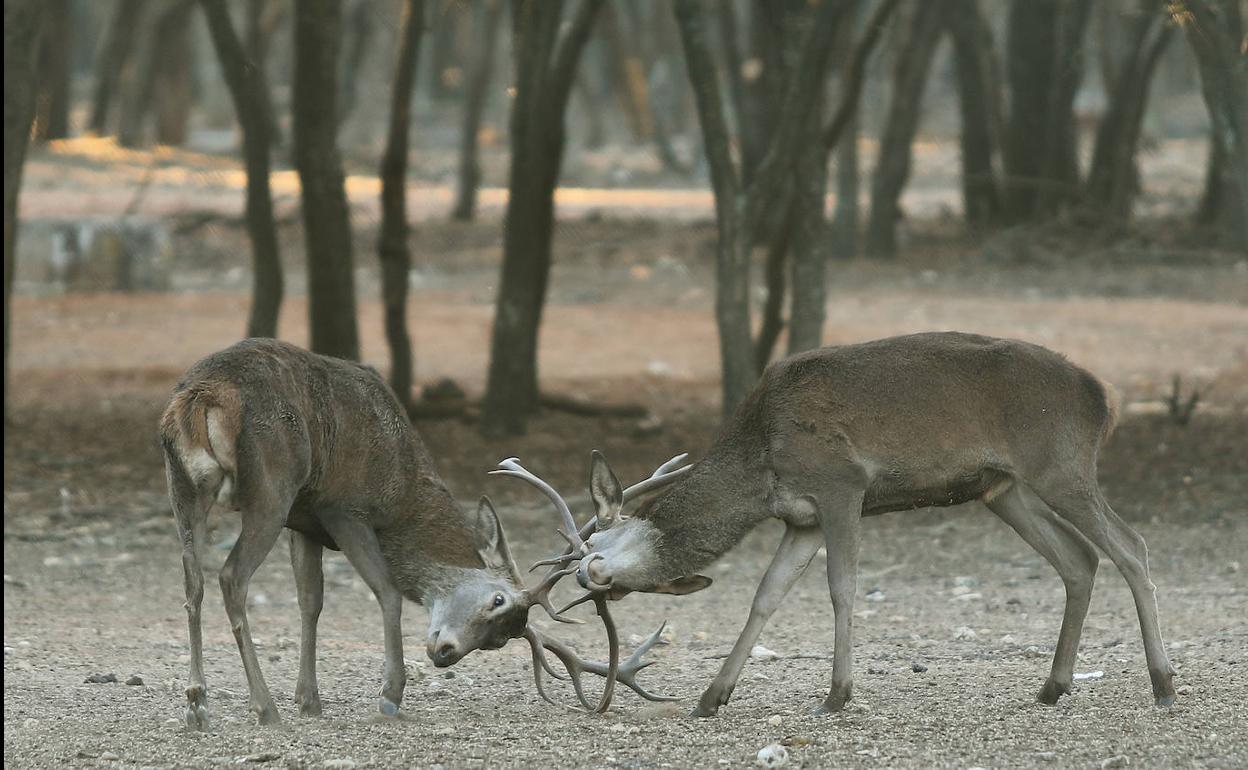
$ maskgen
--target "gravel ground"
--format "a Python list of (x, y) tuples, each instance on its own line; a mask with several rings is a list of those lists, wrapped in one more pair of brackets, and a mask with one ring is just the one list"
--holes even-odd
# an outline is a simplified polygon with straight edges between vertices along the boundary
[[(1145, 524), (1167, 641), (1178, 673), (1179, 703), (1167, 710), (1153, 706), (1130, 594), (1110, 564), (1103, 565), (1076, 671), (1103, 675), (1076, 683), (1075, 693), (1053, 708), (1032, 699), (1045, 675), (1060, 616), (1063, 590), (1052, 570), (981, 507), (886, 517), (867, 524), (856, 628), (855, 699), (843, 715), (812, 717), (830, 675), (831, 617), (818, 559), (760, 640), (780, 657), (749, 662), (733, 701), (711, 720), (684, 716), (731, 646), (780, 530), (763, 527), (714, 567), (712, 589), (687, 597), (628, 597), (615, 611), (625, 639), (639, 636), (669, 618), (670, 642), (651, 653), (657, 664), (641, 676), (651, 688), (684, 697), (675, 706), (652, 706), (623, 691), (608, 715), (592, 716), (543, 703), (533, 691), (526, 645), (518, 641), (498, 653), (475, 653), (445, 673), (424, 661), (425, 612), (409, 604), (405, 625), (411, 677), (400, 722), (372, 717), (382, 653), (379, 613), (366, 588), (340, 556), (329, 559), (320, 651), (324, 718), (300, 719), (291, 704), (297, 659), (298, 614), (283, 540), (253, 581), (251, 619), (267, 675), (285, 722), (265, 729), (251, 724), (241, 666), (216, 590), (205, 601), (206, 663), (214, 725), (210, 734), (187, 733), (180, 724), (187, 661), (179, 559), (169, 523), (153, 502), (149, 514), (107, 518), (75, 513), (55, 533), (6, 509), (5, 562), (4, 750), (6, 767), (206, 767), (245, 761), (280, 767), (707, 767), (752, 765), (759, 749), (774, 741), (788, 745), (790, 767), (1112, 767), (1242, 767), (1248, 764), (1248, 731), (1242, 712), (1248, 689), (1248, 605), (1242, 560), (1248, 551), (1247, 505), (1205, 524)], [(504, 512), (523, 559), (549, 548), (525, 536), (546, 529), (546, 511), (512, 508)], [(598, 626), (556, 630), (591, 656), (601, 653)], [(216, 539), (229, 543), (232, 521), (222, 516)], [(118, 683), (84, 683), (90, 675), (112, 673)], [(213, 548), (210, 570), (224, 562), (225, 548)]]

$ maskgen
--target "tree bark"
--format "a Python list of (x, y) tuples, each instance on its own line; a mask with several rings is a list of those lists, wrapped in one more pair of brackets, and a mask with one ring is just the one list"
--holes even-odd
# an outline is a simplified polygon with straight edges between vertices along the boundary
[[(10, 308), (15, 269), (18, 228), (18, 199), (34, 114), (37, 82), (35, 65), (40, 33), (45, 11), (41, 0), (6, 0), (4, 7), (4, 296), (4, 391), (8, 393), (8, 356), (10, 344), (11, 319)], [(9, 399), (5, 397), (6, 417)]]
[[(285, 0), (248, 0), (244, 50), (263, 76), (266, 84), (270, 84), (269, 69), (269, 54), (275, 34), (285, 23), (288, 12)], [(265, 93), (265, 103), (268, 116), (270, 144), (278, 148), (284, 143), (283, 130), (274, 107), (271, 89)]]
[(1197, 58), (1205, 101), (1210, 114), (1214, 140), (1220, 144), (1223, 163), (1220, 170), (1219, 217), (1224, 239), (1233, 248), (1248, 251), (1248, 52), (1241, 47), (1245, 31), (1243, 14), (1236, 0), (1182, 0), (1182, 21), (1186, 37)]
[(1134, 29), (1127, 59), (1116, 78), (1107, 111), (1099, 126), (1084, 196), (1096, 211), (1098, 220), (1121, 224), (1129, 220), (1133, 198), (1138, 189), (1138, 173), (1136, 155), (1143, 120), (1153, 76), (1173, 30), (1162, 10), (1159, 2), (1146, 2), (1141, 9), (1142, 13)]
[(180, 146), (186, 143), (193, 96), (193, 42), (191, 23), (194, 7), (192, 0), (183, 0), (173, 6), (156, 27), (157, 45), (154, 51), (153, 105), (155, 109), (155, 138), (159, 145)]
[(37, 140), (44, 141), (67, 138), (69, 134), (69, 116), (71, 80), (71, 56), (74, 50), (73, 39), (73, 16), (70, 0), (46, 0), (45, 21), (40, 47), (39, 62), (40, 93), (37, 99), (37, 108), (35, 120), (35, 135)]
[(246, 331), (247, 337), (276, 337), (284, 284), (270, 188), (270, 123), (269, 92), (263, 70), (244, 48), (233, 26), (225, 0), (200, 0), (225, 81), (231, 94), (242, 135), (242, 145), (247, 178), (246, 205), (246, 221), (252, 248), (253, 268), (252, 300)]
[(480, 127), (494, 67), (498, 23), (501, 16), (502, 0), (475, 0), (473, 7), (474, 29), (476, 36), (475, 49), (466, 86), (461, 136), (458, 190), (452, 214), (453, 219), (466, 221), (474, 219), (481, 174), (478, 155)]
[(1032, 217), (1036, 211), (1043, 180), (1049, 139), (1045, 136), (1051, 125), (1049, 110), (1053, 88), (1057, 39), (1057, 20), (1062, 0), (1012, 0), (1008, 25), (1007, 72), (1010, 94), (1010, 110), (1004, 156), (1006, 175), (1006, 204), (1011, 218), (1017, 221)]
[(424, 23), (424, 0), (406, 0), (400, 29), (400, 43), (393, 81), (388, 138), (380, 169), (382, 218), (378, 246), (382, 272), (382, 293), (386, 335), (391, 353), (390, 384), (405, 408), (410, 410), (414, 372), (412, 346), (407, 330), (406, 315), (410, 260), (406, 203), (406, 180), (412, 92), (415, 81), (420, 41)]
[(985, 27), (977, 0), (953, 0), (948, 7), (946, 25), (952, 39), (960, 104), (962, 179), (965, 218), (968, 224), (974, 226), (988, 226), (997, 221), (1002, 211), (993, 160), (997, 147), (991, 124), (991, 86), (988, 75), (989, 53), (984, 50), (985, 37), (980, 33)]
[(350, 7), (346, 17), (346, 50), (342, 63), (342, 73), (339, 85), (339, 103), (338, 122), (340, 126), (346, 123), (356, 106), (359, 89), (358, 84), (363, 63), (370, 49), (374, 28), (372, 13), (372, 3), (367, 0), (357, 0)]
[(904, 52), (895, 71), (889, 113), (881, 140), (877, 165), (872, 181), (872, 206), (866, 234), (866, 250), (871, 256), (892, 257), (896, 255), (896, 225), (900, 217), (899, 198), (909, 176), (913, 141), (921, 115), (922, 99), (940, 32), (943, 7), (942, 1), (919, 4), (912, 19)]
[(488, 435), (524, 433), (528, 419), (538, 408), (537, 343), (551, 260), (551, 245), (554, 223), (554, 193), (559, 177), (565, 138), (565, 110), (579, 59), (603, 0), (581, 0), (569, 22), (561, 25), (562, 4), (545, 0), (522, 0), (512, 6), (515, 28), (516, 90), (511, 119), (511, 162), (508, 203), (505, 218), (503, 260), (491, 341), (491, 356), (482, 416), (482, 430)]
[(295, 7), (295, 61), (293, 107), (294, 157), (302, 188), (302, 205), (307, 254), (311, 350), (346, 359), (359, 359), (359, 345), (355, 306), (351, 232), (342, 162), (336, 143), (337, 111), (337, 70), (341, 25), (341, 9), (337, 0), (300, 0)]
[(103, 136), (108, 132), (109, 121), (114, 100), (119, 95), (122, 75), (130, 58), (135, 55), (134, 44), (140, 26), (139, 21), (143, 14), (147, 0), (119, 0), (105, 36), (96, 70), (96, 78), (92, 112), (89, 127), (94, 134)]
[(1045, 134), (1045, 158), (1043, 170), (1046, 183), (1039, 190), (1039, 214), (1052, 214), (1068, 207), (1076, 201), (1080, 187), (1080, 172), (1078, 160), (1078, 136), (1073, 104), (1083, 77), (1084, 44), (1092, 0), (1063, 0), (1057, 19), (1057, 49), (1048, 109), (1048, 128)]

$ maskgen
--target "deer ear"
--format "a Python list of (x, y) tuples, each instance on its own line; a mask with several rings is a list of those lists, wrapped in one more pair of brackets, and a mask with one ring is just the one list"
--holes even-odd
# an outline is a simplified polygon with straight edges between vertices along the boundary
[(677, 595), (683, 595), (693, 593), (709, 587), (713, 582), (711, 578), (696, 574), (679, 578), (659, 585), (647, 592), (654, 593)]
[(509, 548), (501, 522), (489, 498), (483, 495), (480, 499), (477, 512), (476, 529), (478, 543), (477, 547), (478, 553), (487, 568), (505, 572), (517, 586), (523, 586), (523, 580)]
[(591, 454), (592, 463), (590, 485), (591, 496), (594, 504), (598, 530), (605, 530), (615, 523), (619, 516), (623, 500), (623, 490), (618, 480), (603, 455), (597, 450), (593, 450)]

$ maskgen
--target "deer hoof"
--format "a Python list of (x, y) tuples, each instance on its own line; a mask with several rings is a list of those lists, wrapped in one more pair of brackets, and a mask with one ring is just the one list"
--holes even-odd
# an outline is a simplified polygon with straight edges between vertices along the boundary
[(844, 710), (846, 703), (848, 703), (852, 696), (852, 686), (839, 687), (834, 685), (829, 694), (822, 705), (815, 710), (814, 714), (821, 716), (839, 712)]
[(318, 694), (312, 696), (298, 699), (299, 711), (300, 716), (305, 717), (318, 717), (322, 715), (322, 706)]
[(378, 710), (381, 715), (389, 717), (397, 717), (399, 714), (399, 706), (388, 698), (382, 697), (378, 701)]
[(200, 685), (195, 685), (187, 688), (186, 692), (188, 703), (184, 716), (185, 722), (188, 730), (203, 732), (209, 731), (209, 723), (206, 692), (204, 687)]
[(251, 709), (256, 715), (258, 725), (265, 726), (280, 724), (281, 720), (279, 713), (273, 705), (271, 704), (265, 706), (256, 706)]
[(1052, 679), (1048, 679), (1042, 687), (1037, 696), (1037, 700), (1041, 703), (1047, 705), (1055, 705), (1062, 695), (1071, 693), (1071, 685), (1068, 683), (1061, 683)]

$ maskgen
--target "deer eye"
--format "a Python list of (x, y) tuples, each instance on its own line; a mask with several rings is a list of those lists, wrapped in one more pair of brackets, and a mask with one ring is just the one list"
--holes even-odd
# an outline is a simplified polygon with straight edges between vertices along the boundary
[(494, 608), (502, 607), (505, 603), (505, 597), (500, 593), (495, 593), (492, 604)]

